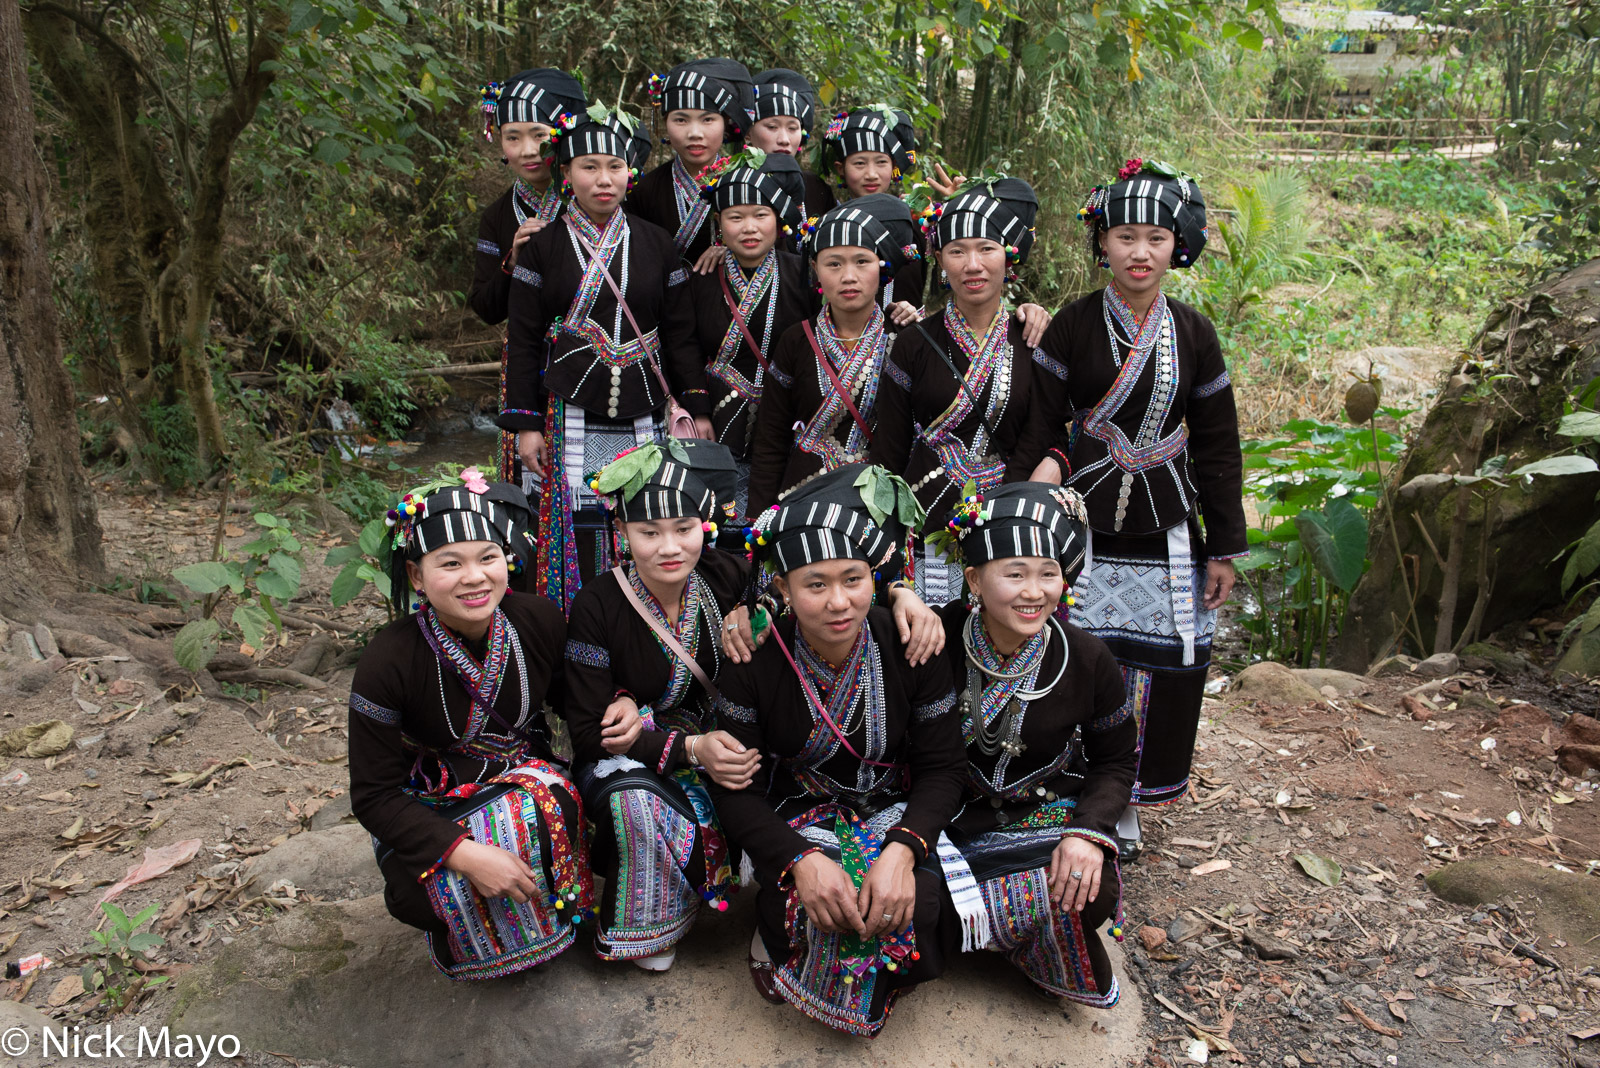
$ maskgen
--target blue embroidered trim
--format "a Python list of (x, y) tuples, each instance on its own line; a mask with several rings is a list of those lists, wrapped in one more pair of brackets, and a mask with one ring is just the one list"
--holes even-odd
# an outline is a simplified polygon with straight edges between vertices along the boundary
[(904, 370), (891, 358), (883, 362), (883, 370), (895, 383), (908, 392), (912, 389), (912, 380), (908, 373)]
[(1069, 378), (1066, 366), (1048, 355), (1041, 349), (1035, 348), (1032, 353), (1032, 359), (1039, 366), (1061, 380), (1065, 381)]
[(532, 416), (537, 415), (541, 415), (544, 413), (535, 410), (517, 409), (501, 409), (500, 415), (506, 414), (527, 415)]
[(782, 371), (774, 364), (769, 364), (768, 369), (768, 373), (774, 381), (784, 388), (792, 388), (794, 383), (793, 377)]
[(918, 722), (927, 722), (949, 713), (953, 709), (956, 699), (955, 691), (951, 690), (945, 696), (931, 703), (915, 706), (913, 710), (914, 719)]
[(478, 252), (493, 256), (497, 258), (501, 255), (501, 251), (498, 245), (486, 239), (478, 238), (476, 247)]
[(757, 722), (756, 709), (734, 703), (719, 695), (713, 706), (713, 713), (719, 722), (725, 718), (731, 721), (751, 725)]
[(565, 659), (590, 667), (608, 669), (610, 665), (609, 651), (603, 647), (570, 639), (565, 644)]
[(537, 288), (542, 288), (543, 281), (541, 274), (519, 265), (513, 269), (513, 277), (518, 280)]
[(1126, 701), (1114, 711), (1104, 716), (1094, 719), (1089, 723), (1088, 728), (1091, 732), (1100, 733), (1110, 730), (1124, 722), (1133, 715), (1132, 701)]
[(668, 288), (688, 282), (688, 275), (683, 269), (679, 268), (671, 272), (668, 276), (666, 284)]
[(349, 702), (349, 708), (353, 711), (361, 714), (385, 726), (398, 726), (402, 715), (397, 711), (386, 708), (367, 699), (358, 694), (352, 693)]
[(1191, 399), (1202, 399), (1217, 393), (1231, 385), (1231, 380), (1228, 372), (1224, 369), (1224, 372), (1212, 381), (1194, 388), (1191, 393)]

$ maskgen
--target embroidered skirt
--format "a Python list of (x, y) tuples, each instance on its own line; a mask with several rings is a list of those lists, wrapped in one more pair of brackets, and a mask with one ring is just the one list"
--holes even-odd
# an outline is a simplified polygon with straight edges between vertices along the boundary
[(515, 787), (459, 821), (475, 842), (501, 847), (526, 862), (533, 874), (535, 890), (528, 902), (518, 903), (509, 898), (488, 899), (479, 894), (466, 876), (442, 867), (424, 880), (428, 902), (444, 929), (442, 935), (430, 930), (427, 935), (436, 967), (453, 980), (485, 979), (511, 975), (555, 957), (573, 943), (578, 927), (587, 922), (593, 909), (593, 883), (577, 788), (557, 769), (544, 761), (531, 760), (493, 779), (490, 783), (515, 783)]
[[(757, 896), (761, 936), (774, 965), (774, 985), (777, 992), (803, 1013), (837, 1030), (872, 1038), (881, 1030), (900, 992), (940, 975), (948, 947), (939, 928), (942, 892), (936, 861), (930, 857), (915, 871), (916, 895), (910, 930), (864, 945), (857, 936), (823, 932), (812, 924), (791, 885), (780, 886), (777, 872), (756, 872), (762, 886)], [(898, 803), (863, 819), (843, 805), (828, 802), (789, 819), (789, 824), (831, 859), (848, 869), (837, 828), (843, 825), (850, 829), (876, 853), (884, 834), (899, 821), (905, 806)], [(896, 957), (893, 970), (880, 958), (883, 950)], [(862, 969), (863, 957), (877, 960), (870, 971)]]
[(1123, 670), (1128, 706), (1138, 721), (1140, 760), (1132, 797), (1135, 805), (1160, 805), (1177, 799), (1186, 793), (1217, 613), (1200, 608), (1205, 579), (1204, 567), (1194, 559), (1192, 531), (1185, 523), (1155, 535), (1133, 536), (1092, 533), (1090, 562), (1072, 590), (1076, 603), (1069, 614), (1072, 622), (1105, 641)]
[(595, 953), (605, 960), (628, 960), (668, 953), (692, 928), (704, 903), (724, 911), (734, 882), (728, 848), (700, 774), (687, 768), (665, 776), (628, 757), (611, 757), (578, 770), (582, 794), (595, 825), (594, 867), (607, 881), (596, 926)]
[[(1109, 919), (1119, 940), (1121, 933), (1120, 875), (1114, 859), (1107, 859), (1098, 895), (1082, 912), (1060, 911), (1052, 901), (1048, 881), (1051, 856), (1062, 835), (1059, 826), (1018, 826), (965, 837), (952, 830), (939, 852), (958, 918), (965, 912), (973, 912), (972, 922), (964, 925), (963, 950), (989, 949), (999, 951), (1039, 988), (1049, 994), (1094, 1007), (1109, 1008), (1117, 1003), (1121, 991), (1097, 929)], [(1070, 819), (1070, 805), (1061, 811)]]

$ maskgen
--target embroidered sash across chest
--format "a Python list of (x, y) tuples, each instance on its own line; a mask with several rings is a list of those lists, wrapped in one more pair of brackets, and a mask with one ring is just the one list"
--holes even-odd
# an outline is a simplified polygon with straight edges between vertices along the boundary
[(680, 224), (673, 238), (674, 245), (681, 258), (706, 222), (710, 213), (710, 204), (700, 198), (700, 185), (688, 172), (678, 157), (674, 155), (672, 162), (672, 172), (674, 197)]
[[(701, 575), (691, 570), (675, 627), (669, 623), (664, 611), (639, 574), (637, 565), (630, 563), (627, 568), (628, 579), (640, 601), (657, 621), (673, 633), (691, 657), (699, 660), (702, 630), (720, 636), (722, 625), (722, 615), (714, 597)], [(702, 727), (698, 710), (681, 708), (693, 682), (692, 674), (684, 661), (651, 628), (651, 637), (671, 667), (670, 682), (661, 697), (652, 702), (649, 710), (657, 727), (665, 729), (671, 717), (681, 721), (679, 728), (699, 731)], [(720, 646), (714, 640), (711, 644), (712, 668), (707, 674), (714, 679), (720, 670)], [(701, 627), (702, 614), (706, 625)]]
[[(817, 317), (815, 333), (824, 359), (829, 360), (841, 384), (850, 394), (863, 419), (871, 422), (887, 345), (885, 318), (881, 308), (874, 306), (868, 323), (852, 349), (847, 350), (838, 337), (828, 308)], [(828, 471), (865, 456), (868, 441), (821, 366), (814, 369), (822, 404), (800, 432), (796, 444), (803, 451), (820, 458)], [(848, 420), (850, 427), (844, 446), (839, 443), (836, 432), (842, 420)]]
[[(1119, 362), (1119, 373), (1109, 392), (1081, 421), (1082, 431), (1105, 443), (1114, 462), (1124, 471), (1135, 472), (1157, 466), (1182, 453), (1189, 433), (1183, 423), (1165, 437), (1159, 436), (1171, 413), (1178, 387), (1178, 364), (1174, 320), (1165, 295), (1160, 293), (1141, 326), (1137, 324), (1131, 309), (1112, 285), (1103, 290), (1103, 315), (1114, 360)], [(1132, 439), (1114, 420), (1134, 393), (1147, 368), (1151, 365), (1154, 382), (1137, 431)], [(1126, 347), (1127, 358), (1120, 356)]]
[(1004, 474), (1004, 461), (993, 453), (994, 445), (982, 420), (974, 431), (970, 445), (959, 438), (955, 432), (973, 413), (973, 398), (983, 398), (989, 390), (986, 406), (988, 424), (998, 426), (1011, 394), (1011, 347), (1009, 341), (1009, 310), (1002, 304), (983, 339), (978, 339), (953, 300), (946, 303), (945, 322), (952, 340), (969, 362), (964, 377), (968, 388), (957, 388), (952, 404), (922, 430), (923, 441), (937, 454), (947, 476), (959, 486), (972, 479), (983, 492), (999, 486)]
[[(764, 358), (769, 351), (780, 288), (777, 254), (771, 249), (748, 281), (730, 249), (724, 253), (723, 269), (737, 300), (739, 312), (747, 326), (755, 323), (760, 305), (765, 304), (765, 319), (760, 336), (761, 351), (758, 355)], [(738, 322), (730, 317), (730, 324), (708, 371), (730, 387), (734, 395), (748, 401), (759, 401), (762, 387), (763, 371), (758, 360), (753, 383), (734, 364), (744, 339)]]
[[(608, 289), (604, 276), (620, 252), (621, 266), (618, 288), (625, 298), (629, 289), (631, 235), (623, 210), (614, 211), (601, 232), (581, 210), (565, 215), (569, 239), (578, 262), (583, 268), (582, 278), (576, 295), (566, 315), (551, 325), (551, 338), (563, 332), (580, 338), (611, 368), (625, 368), (660, 353), (658, 334), (654, 329), (621, 345), (614, 340), (623, 332), (624, 315), (620, 302), (615, 306), (609, 330), (592, 318), (593, 307), (603, 289)], [(586, 256), (585, 242), (596, 251), (592, 257)]]
[(805, 745), (788, 765), (797, 782), (814, 795), (836, 795), (841, 791), (866, 796), (897, 780), (899, 768), (865, 763), (869, 760), (885, 764), (888, 742), (887, 713), (882, 653), (865, 623), (844, 665), (836, 671), (810, 648), (797, 631), (795, 646), (796, 666), (827, 705), (828, 711), (841, 733), (850, 737), (860, 726), (866, 742), (856, 744), (862, 757), (853, 783), (838, 783), (820, 769), (844, 748), (831, 727), (812, 713), (812, 727)]
[(515, 181), (512, 202), (515, 217), (519, 227), (533, 217), (547, 222), (553, 221), (560, 213), (563, 201), (555, 181), (541, 194), (523, 179), (519, 178)]

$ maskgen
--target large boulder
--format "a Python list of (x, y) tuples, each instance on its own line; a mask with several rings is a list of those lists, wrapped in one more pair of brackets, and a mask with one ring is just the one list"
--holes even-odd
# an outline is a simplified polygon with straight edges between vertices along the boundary
[[(1373, 515), (1370, 538), (1371, 565), (1351, 595), (1337, 646), (1338, 666), (1359, 672), (1397, 644), (1397, 622), (1409, 618), (1411, 592), (1425, 650), (1400, 640), (1406, 653), (1430, 654), (1440, 611), (1443, 574), (1433, 552), (1447, 553), (1459, 493), (1449, 475), (1470, 474), (1494, 455), (1505, 455), (1508, 470), (1570, 447), (1571, 441), (1554, 435), (1569, 395), (1600, 373), (1600, 259), (1595, 259), (1510, 300), (1490, 316), (1473, 347), (1453, 369), (1397, 471), (1389, 471), (1395, 516), (1381, 502)], [(1451, 634), (1460, 636), (1478, 595), (1479, 553), (1488, 521), (1486, 572), (1491, 590), (1477, 634), (1487, 634), (1560, 601), (1561, 553), (1592, 524), (1600, 473), (1533, 479), (1531, 487), (1512, 486), (1494, 497), (1487, 517), (1481, 494), (1470, 494)]]
[(1280, 663), (1268, 661), (1252, 665), (1238, 674), (1229, 689), (1230, 697), (1240, 700), (1251, 700), (1274, 705), (1299, 705), (1318, 704), (1324, 700), (1324, 696), (1316, 685), (1299, 677), (1301, 673)]
[[(860, 1065), (865, 1048), (857, 1038), (833, 1032), (791, 1008), (762, 1002), (748, 978), (746, 951), (754, 921), (753, 894), (741, 894), (728, 914), (706, 915), (681, 945), (673, 970), (665, 976), (595, 959), (585, 939), (553, 961), (503, 980), (452, 983), (431, 967), (421, 934), (390, 919), (378, 897), (297, 907), (269, 925), (242, 933), (213, 960), (180, 977), (168, 1022), (174, 1032), (237, 1035), (244, 1048), (362, 1068), (431, 1068), (439, 1064), (540, 1063), (576, 1068), (634, 1063), (657, 1065), (750, 1064)], [(1025, 980), (997, 953), (972, 953), (952, 960), (946, 979), (925, 985), (901, 1001), (870, 1051), (872, 1062), (888, 1064), (1043, 1064), (1087, 1068), (1134, 1062), (1142, 1055), (1142, 1006), (1136, 985), (1124, 981), (1122, 1001), (1114, 1012), (1048, 1005), (1030, 994)], [(1121, 970), (1121, 950), (1112, 947), (1113, 960)]]
[(326, 829), (304, 832), (289, 838), (280, 845), (252, 859), (247, 865), (246, 874), (254, 878), (259, 891), (264, 891), (280, 880), (287, 880), (300, 889), (325, 898), (362, 897), (383, 891), (383, 879), (375, 860), (371, 837), (357, 824), (336, 824)]
[[(1548, 937), (1539, 944), (1544, 951), (1559, 957), (1566, 956), (1587, 965), (1600, 964), (1600, 947), (1593, 940), (1600, 927), (1600, 879), (1547, 868), (1519, 858), (1498, 857), (1447, 864), (1428, 875), (1425, 882), (1436, 895), (1454, 903), (1470, 906), (1514, 903), (1522, 915), (1529, 917), (1534, 932)], [(1566, 941), (1566, 949), (1551, 948), (1552, 941)]]

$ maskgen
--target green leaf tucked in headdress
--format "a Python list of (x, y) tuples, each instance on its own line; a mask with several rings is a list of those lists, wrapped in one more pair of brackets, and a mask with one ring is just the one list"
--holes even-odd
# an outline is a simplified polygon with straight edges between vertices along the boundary
[(608, 109), (603, 103), (595, 103), (588, 108), (586, 113), (592, 121), (603, 124), (613, 119), (621, 125), (631, 134), (637, 129), (639, 120), (619, 107), (615, 109)]
[(893, 515), (909, 530), (917, 530), (927, 516), (908, 483), (902, 478), (876, 466), (869, 466), (855, 479), (854, 486), (860, 490), (862, 500), (873, 520), (881, 526), (889, 515)]
[(652, 443), (635, 448), (618, 457), (590, 477), (589, 484), (597, 494), (609, 496), (620, 492), (623, 499), (628, 499), (635, 495), (658, 470), (666, 458), (662, 446)]
[(1154, 160), (1145, 160), (1142, 167), (1142, 172), (1154, 174), (1169, 179), (1181, 179), (1191, 182), (1199, 182), (1199, 177), (1183, 171), (1179, 168), (1167, 162)]

